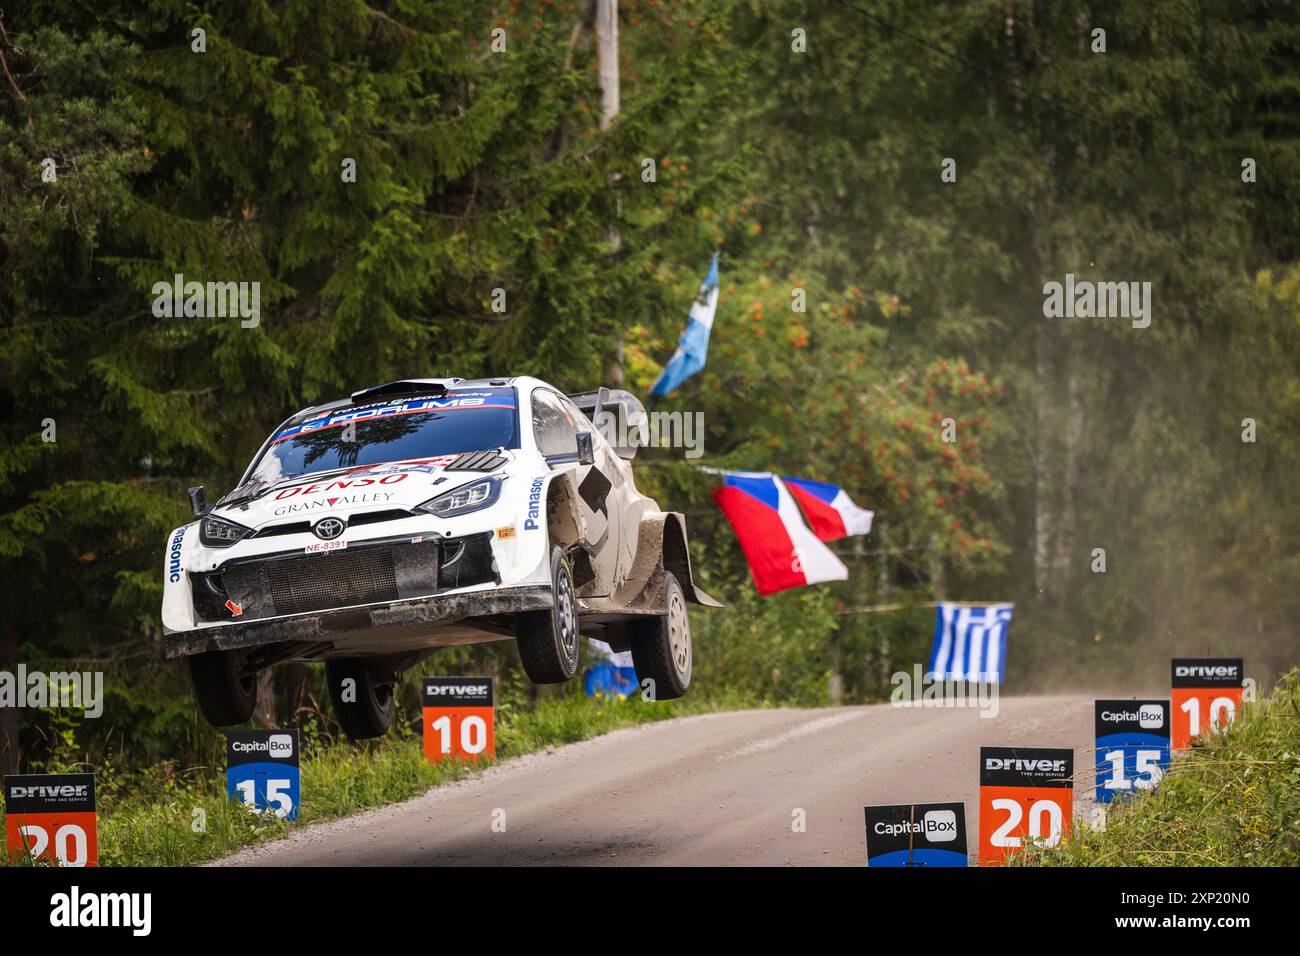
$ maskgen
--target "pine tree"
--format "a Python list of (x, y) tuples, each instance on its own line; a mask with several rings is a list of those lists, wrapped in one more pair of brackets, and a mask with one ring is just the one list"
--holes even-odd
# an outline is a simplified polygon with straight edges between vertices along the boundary
[[(112, 657), (110, 722), (129, 713), (145, 757), (178, 744), (177, 726), (196, 719), (177, 667), (156, 665), (161, 548), (168, 530), (189, 519), (182, 489), (191, 484), (229, 487), (270, 429), (294, 410), (396, 376), (533, 373), (566, 387), (593, 385), (601, 356), (629, 319), (655, 308), (661, 294), (645, 265), (695, 237), (688, 203), (668, 207), (636, 177), (643, 155), (659, 155), (700, 125), (729, 89), (714, 35), (679, 30), (680, 57), (646, 72), (613, 129), (597, 132), (598, 93), (589, 48), (569, 46), (577, 13), (540, 3), (512, 4), (509, 16), (453, 0), (429, 3), (234, 4), (203, 11), (178, 0), (33, 4), (7, 26), (5, 53), (14, 77), (0, 101), (3, 354), (0, 386), (8, 406), (0, 490), (0, 554), (7, 582), (4, 611), (28, 663), (55, 657)], [(165, 289), (178, 274), (184, 281), (258, 283), (260, 316), (168, 316)], [(58, 182), (42, 182), (40, 160), (54, 157)], [(620, 227), (622, 249), (610, 253), (605, 225)], [(57, 442), (40, 441), (45, 420), (56, 423)]]

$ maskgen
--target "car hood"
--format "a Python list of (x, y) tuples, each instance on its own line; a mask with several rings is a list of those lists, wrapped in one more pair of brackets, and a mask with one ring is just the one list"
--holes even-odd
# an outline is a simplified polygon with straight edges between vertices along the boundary
[(501, 472), (514, 460), (510, 452), (500, 452), (494, 465), (489, 459), (474, 463), (491, 465), (472, 470), (448, 465), (463, 465), (468, 456), (452, 455), (363, 466), (344, 472), (326, 473), (318, 477), (304, 475), (276, 486), (256, 499), (231, 505), (218, 505), (211, 513), (254, 529), (286, 521), (314, 520), (327, 514), (344, 514), (401, 509), (408, 510), (438, 495), (491, 474)]

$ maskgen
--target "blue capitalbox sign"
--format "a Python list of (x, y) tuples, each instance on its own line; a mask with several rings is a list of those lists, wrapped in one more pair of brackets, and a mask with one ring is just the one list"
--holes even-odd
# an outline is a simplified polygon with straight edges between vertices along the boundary
[(1096, 800), (1105, 804), (1141, 791), (1155, 789), (1170, 766), (1170, 701), (1166, 699), (1142, 700), (1095, 700), (1096, 766)]
[(255, 813), (270, 812), (281, 819), (297, 820), (301, 796), (300, 781), (300, 747), (298, 729), (280, 729), (227, 731), (227, 795)]
[(930, 804), (870, 806), (864, 808), (865, 814), (868, 867), (967, 867), (967, 842), (963, 802)]

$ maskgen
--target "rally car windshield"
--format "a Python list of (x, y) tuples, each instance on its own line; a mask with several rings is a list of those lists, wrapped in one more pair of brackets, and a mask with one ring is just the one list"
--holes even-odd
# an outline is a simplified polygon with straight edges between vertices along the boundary
[(264, 486), (305, 474), (475, 451), (518, 447), (516, 402), (513, 389), (460, 392), (407, 398), (357, 407), (345, 407), (280, 430), (253, 469), (248, 480)]

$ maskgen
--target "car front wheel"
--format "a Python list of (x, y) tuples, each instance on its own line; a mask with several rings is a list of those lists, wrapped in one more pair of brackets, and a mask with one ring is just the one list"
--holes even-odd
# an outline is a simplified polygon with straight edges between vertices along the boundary
[(570, 563), (561, 548), (555, 547), (552, 552), (550, 565), (554, 600), (552, 608), (546, 610), (523, 612), (516, 615), (517, 644), (522, 664), (531, 681), (536, 684), (564, 683), (576, 673), (579, 657), (579, 642), (577, 600)]
[(364, 659), (356, 658), (326, 660), (326, 675), (335, 718), (348, 736), (355, 741), (383, 736), (392, 724), (395, 714), (394, 683), (380, 681)]
[(204, 718), (215, 727), (227, 727), (245, 723), (251, 719), (258, 701), (257, 676), (243, 651), (211, 651), (188, 657), (191, 678), (196, 698)]

